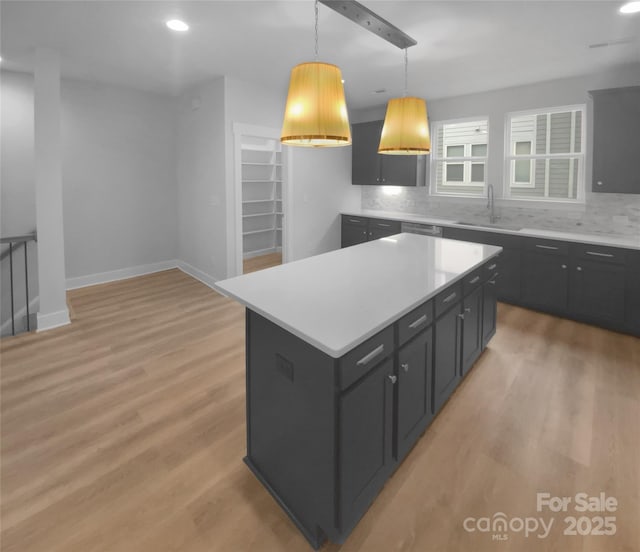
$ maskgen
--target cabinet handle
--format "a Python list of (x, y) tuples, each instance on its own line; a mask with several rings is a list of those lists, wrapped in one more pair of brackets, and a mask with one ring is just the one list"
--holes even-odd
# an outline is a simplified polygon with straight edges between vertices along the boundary
[(362, 221), (355, 219), (348, 219), (348, 222), (355, 223), (359, 223)]
[(388, 377), (392, 384), (395, 384), (397, 380), (397, 376), (393, 375), (388, 375)]
[(409, 364), (408, 363), (404, 363), (402, 364), (401, 365), (402, 369), (406, 372), (404, 373), (408, 372), (409, 368)]
[(576, 270), (578, 271), (582, 271), (582, 267), (578, 266), (577, 266)]
[(594, 256), (604, 257), (609, 258), (613, 258), (614, 256), (613, 254), (603, 253), (591, 251), (587, 251), (586, 254)]
[(359, 366), (367, 365), (372, 359), (381, 354), (384, 350), (384, 344), (381, 344), (359, 360), (355, 363)]
[(496, 285), (496, 281), (495, 280), (491, 280), (487, 282), (488, 284), (492, 285)]
[(427, 319), (427, 315), (425, 314), (424, 314), (409, 325), (409, 328), (414, 329), (415, 329), (424, 323)]
[(382, 227), (389, 227), (392, 225), (388, 224), (380, 223), (376, 223), (377, 226)]
[(558, 250), (559, 248), (555, 246), (551, 246), (547, 245), (536, 244), (535, 247), (538, 248), (550, 250)]
[(469, 307), (467, 308), (466, 309), (465, 307), (464, 312), (469, 313), (471, 312), (471, 308)]
[(443, 303), (447, 303), (456, 298), (457, 294), (457, 292), (453, 292), (442, 301)]
[(464, 314), (460, 314), (456, 315), (462, 320), (464, 320), (465, 316), (464, 318)]
[(496, 268), (496, 263), (493, 264), (487, 267), (488, 270), (492, 270)]
[(561, 267), (563, 269), (567, 269), (567, 265), (566, 264), (562, 264)]
[[(476, 276), (468, 283), (473, 284), (474, 284), (479, 281), (480, 277), (481, 276)], [(495, 265), (492, 266), (495, 268)], [(489, 269), (492, 269), (490, 266)]]

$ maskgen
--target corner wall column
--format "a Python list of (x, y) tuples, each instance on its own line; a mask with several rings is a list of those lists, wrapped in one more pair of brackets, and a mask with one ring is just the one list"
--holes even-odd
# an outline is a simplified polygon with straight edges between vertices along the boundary
[(38, 49), (35, 55), (34, 88), (34, 138), (37, 244), (39, 289), (38, 332), (70, 323), (66, 299), (66, 288), (63, 223), (61, 124), (60, 63), (58, 54), (50, 50)]

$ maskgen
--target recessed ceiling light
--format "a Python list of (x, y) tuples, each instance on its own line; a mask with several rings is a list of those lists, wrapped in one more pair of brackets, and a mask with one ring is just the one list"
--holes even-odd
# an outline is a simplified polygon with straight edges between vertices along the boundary
[(166, 26), (170, 29), (174, 31), (183, 32), (189, 30), (189, 25), (183, 21), (177, 19), (173, 19), (166, 22)]
[(640, 1), (632, 1), (627, 3), (620, 7), (619, 12), (625, 14), (631, 14), (640, 12)]

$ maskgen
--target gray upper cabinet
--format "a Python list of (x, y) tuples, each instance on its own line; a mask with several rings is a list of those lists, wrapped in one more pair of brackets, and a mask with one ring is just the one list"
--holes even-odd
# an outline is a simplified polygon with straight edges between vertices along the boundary
[(637, 168), (637, 158), (640, 151), (640, 86), (622, 88), (590, 91), (593, 101), (594, 119), (593, 158), (593, 181), (592, 188), (593, 192), (628, 193), (640, 194), (640, 172)]
[(377, 153), (383, 124), (382, 120), (369, 122), (353, 124), (352, 129), (352, 184), (359, 185), (425, 186), (426, 182), (426, 155), (381, 155)]

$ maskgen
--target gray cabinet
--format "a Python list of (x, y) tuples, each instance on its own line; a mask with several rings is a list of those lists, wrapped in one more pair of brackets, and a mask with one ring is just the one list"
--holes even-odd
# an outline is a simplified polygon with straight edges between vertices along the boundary
[(435, 413), (439, 411), (457, 386), (461, 378), (460, 362), (461, 354), (461, 317), (462, 313), (461, 290), (460, 287), (447, 291), (436, 298), (436, 320), (434, 328), (434, 347), (433, 390), (433, 409)]
[(498, 272), (492, 271), (488, 271), (488, 280), (483, 284), (482, 293), (483, 297), (482, 302), (482, 349), (484, 350), (496, 331), (497, 313), (497, 298), (496, 293), (497, 285), (497, 281), (500, 276)]
[(561, 314), (567, 312), (568, 300), (569, 266), (568, 245), (565, 243), (547, 240), (534, 240), (526, 241), (523, 260), (522, 301), (525, 305)]
[(634, 193), (640, 195), (640, 172), (637, 168), (637, 159), (640, 148), (640, 86), (592, 91), (590, 93), (593, 99), (593, 181), (592, 188), (594, 192)]
[(431, 400), (432, 386), (433, 332), (430, 326), (401, 348), (398, 353), (397, 372), (397, 406), (396, 457), (399, 461), (405, 457), (433, 417)]
[(339, 401), (340, 417), (339, 471), (341, 484), (340, 501), (341, 525), (344, 529), (353, 527), (364, 513), (371, 503), (389, 476), (393, 467), (392, 448), (393, 399), (394, 387), (393, 362), (388, 357), (341, 396)]
[(445, 238), (453, 239), (478, 243), (484, 243), (504, 247), (500, 257), (500, 276), (496, 286), (496, 295), (498, 300), (510, 303), (519, 304), (521, 297), (521, 286), (522, 240), (520, 236), (460, 228), (445, 227), (442, 232)]
[(626, 261), (625, 284), (625, 327), (629, 329), (637, 335), (640, 335), (640, 251), (628, 251)]
[(368, 241), (368, 218), (342, 215), (341, 234), (341, 246), (342, 248), (363, 243)]
[(343, 248), (399, 233), (401, 230), (401, 224), (399, 221), (369, 218), (346, 215), (342, 215), (342, 220), (341, 247)]
[(601, 323), (607, 323), (617, 327), (624, 325), (625, 309), (625, 252), (621, 250), (590, 245), (573, 244), (571, 248), (571, 256), (569, 289), (570, 307), (571, 312), (585, 319)]
[(426, 156), (405, 155), (382, 155), (377, 152), (379, 144), (383, 121), (376, 121), (352, 124), (352, 185), (378, 185), (411, 186), (424, 185), (426, 181)]
[(468, 372), (482, 351), (482, 324), (483, 320), (482, 289), (482, 285), (480, 285), (464, 297), (463, 303), (462, 324), (462, 349), (461, 368), (463, 377)]

